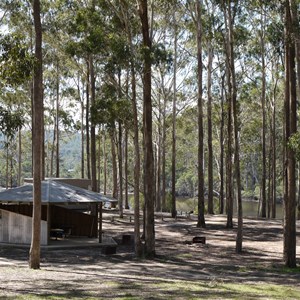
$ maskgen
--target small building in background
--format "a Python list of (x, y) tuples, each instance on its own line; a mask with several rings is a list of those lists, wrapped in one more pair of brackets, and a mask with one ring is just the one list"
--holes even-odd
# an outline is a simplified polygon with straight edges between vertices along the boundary
[[(41, 229), (41, 245), (48, 245), (52, 237), (64, 236), (89, 237), (98, 237), (101, 242), (102, 226), (102, 204), (108, 202), (113, 203), (118, 201), (114, 199), (88, 190), (90, 184), (88, 180), (72, 179), (49, 179), (42, 182), (42, 206)], [(29, 179), (26, 184), (20, 187), (5, 190), (0, 192), (0, 243), (23, 244), (31, 244), (32, 228), (33, 190), (33, 183), (28, 183)]]

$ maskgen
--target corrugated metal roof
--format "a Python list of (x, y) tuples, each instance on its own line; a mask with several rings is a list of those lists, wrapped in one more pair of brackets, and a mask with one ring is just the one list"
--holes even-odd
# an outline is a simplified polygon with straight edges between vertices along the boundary
[[(55, 181), (49, 180), (42, 182), (42, 204), (52, 203), (55, 204), (77, 204), (90, 203), (111, 202), (115, 202), (118, 200), (103, 195), (99, 193), (94, 192), (81, 188), (67, 184)], [(0, 203), (33, 203), (33, 184), (27, 184), (20, 187), (10, 189), (6, 190), (0, 192)]]

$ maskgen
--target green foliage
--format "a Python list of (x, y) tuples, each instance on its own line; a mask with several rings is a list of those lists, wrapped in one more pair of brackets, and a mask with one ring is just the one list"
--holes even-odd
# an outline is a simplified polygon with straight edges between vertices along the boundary
[(130, 100), (126, 98), (119, 98), (119, 92), (118, 88), (114, 85), (109, 83), (105, 83), (102, 87), (101, 93), (96, 100), (95, 104), (91, 106), (91, 120), (93, 124), (104, 124), (111, 128), (115, 127), (115, 122), (121, 122), (127, 124), (131, 124), (132, 119), (131, 104)]
[(299, 163), (300, 159), (300, 132), (296, 132), (290, 137), (288, 143), (288, 147), (294, 151), (296, 158)]
[(0, 35), (0, 77), (3, 84), (13, 86), (19, 85), (24, 83), (30, 76), (33, 68), (34, 62), (33, 56), (29, 54), (27, 47), (23, 40), (24, 38), (19, 35), (10, 34), (12, 35)]
[(21, 128), (24, 124), (25, 120), (23, 114), (24, 113), (20, 110), (14, 112), (9, 109), (5, 109), (4, 107), (0, 106), (0, 130), (4, 135), (10, 139), (14, 137), (16, 131)]

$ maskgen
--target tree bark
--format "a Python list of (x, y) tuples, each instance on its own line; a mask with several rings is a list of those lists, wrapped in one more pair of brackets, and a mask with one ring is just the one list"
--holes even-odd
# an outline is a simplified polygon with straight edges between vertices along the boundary
[(139, 11), (142, 28), (143, 46), (145, 50), (144, 54), (143, 77), (143, 110), (144, 152), (144, 187), (145, 209), (145, 256), (152, 259), (155, 255), (155, 237), (154, 214), (154, 183), (155, 185), (154, 176), (153, 148), (152, 139), (152, 110), (151, 87), (151, 57), (152, 45), (148, 20), (148, 0), (139, 0)]
[(135, 61), (131, 60), (131, 71), (132, 83), (131, 81), (132, 89), (132, 103), (134, 123), (134, 151), (135, 155), (134, 162), (134, 217), (135, 223), (134, 227), (135, 243), (135, 252), (138, 258), (142, 255), (142, 248), (140, 234), (140, 189), (139, 191), (140, 185), (140, 160), (139, 137), (139, 133), (138, 114), (136, 100), (136, 76), (135, 71), (134, 62)]
[(118, 197), (118, 177), (116, 157), (116, 152), (115, 133), (115, 129), (111, 129), (110, 132), (111, 146), (112, 164), (113, 187), (112, 197), (113, 196), (116, 200)]
[(174, 26), (174, 58), (173, 65), (174, 63), (173, 78), (173, 101), (172, 122), (172, 182), (171, 203), (171, 218), (175, 218), (177, 214), (176, 207), (176, 119), (177, 111), (176, 107), (177, 99), (177, 33), (176, 14), (176, 10), (174, 10), (173, 18)]
[(18, 133), (18, 186), (21, 186), (22, 176), (22, 132), (21, 128), (19, 128)]
[(295, 43), (293, 34), (295, 27), (294, 21), (296, 4), (293, 0), (286, 0), (285, 3), (285, 66), (285, 137), (285, 155), (286, 153), (285, 162), (285, 184), (284, 207), (284, 243), (283, 256), (285, 265), (292, 268), (296, 267), (296, 216), (295, 212), (296, 204), (296, 188), (295, 155), (292, 149), (288, 145), (289, 138), (296, 132), (296, 118), (297, 120), (296, 111), (296, 84), (295, 61)]
[(161, 191), (162, 189), (161, 199), (162, 211), (164, 211), (164, 213), (167, 209), (166, 200), (166, 142), (167, 130), (166, 121), (167, 123), (166, 116), (166, 103), (167, 99), (168, 98), (164, 97), (163, 102), (163, 117), (162, 115), (163, 120), (162, 139), (162, 185)]
[[(84, 101), (85, 100), (81, 99), (81, 129), (80, 127), (81, 131), (81, 177), (82, 179), (85, 178), (85, 164), (84, 151), (85, 145), (84, 140), (85, 142), (84, 131)], [(78, 77), (78, 95), (80, 95), (80, 82)]]
[(266, 101), (266, 74), (265, 51), (265, 37), (264, 30), (265, 22), (265, 18), (262, 13), (261, 28), (260, 40), (261, 46), (261, 60), (262, 82), (261, 96), (262, 110), (262, 167), (261, 190), (262, 199), (261, 204), (261, 217), (265, 218), (266, 216), (266, 170), (267, 166), (266, 153)]
[[(226, 72), (227, 86), (228, 88), (226, 97), (227, 115), (227, 137), (226, 170), (226, 205), (227, 221), (226, 228), (233, 228), (233, 177), (232, 173), (233, 163), (232, 159), (233, 153), (233, 137), (232, 104), (232, 75), (230, 61), (230, 37), (229, 26), (230, 28), (228, 13), (226, 7), (226, 3), (224, 6), (224, 16), (226, 28), (225, 44), (226, 64)], [(231, 4), (227, 4), (229, 6)]]
[(122, 128), (121, 121), (119, 121), (118, 124), (118, 132), (119, 136), (118, 141), (118, 161), (119, 169), (118, 167), (119, 173), (119, 214), (120, 218), (123, 218), (123, 168), (122, 149), (122, 138), (123, 140), (122, 133)]
[(158, 104), (158, 130), (157, 128), (158, 133), (157, 148), (157, 159), (156, 178), (156, 186), (157, 184), (156, 191), (156, 212), (160, 212), (162, 207), (161, 204), (161, 173), (162, 165), (161, 167), (162, 151), (162, 115), (161, 108), (162, 110), (161, 103), (161, 98), (159, 95)]
[[(92, 191), (96, 192), (97, 190), (97, 173), (96, 160), (97, 162), (96, 155), (96, 131), (95, 125), (92, 121), (90, 130), (91, 146), (90, 152), (91, 154), (90, 167), (91, 165), (91, 179)], [(95, 83), (94, 60), (92, 54), (89, 57), (90, 81), (91, 99), (91, 108), (95, 103), (95, 94), (96, 90)]]
[(224, 92), (225, 88), (224, 83), (224, 76), (222, 76), (221, 93), (221, 117), (220, 136), (220, 149), (221, 147), (220, 154), (220, 187), (219, 206), (219, 213), (222, 214), (224, 213), (224, 122), (225, 118), (224, 105)]
[(124, 181), (125, 195), (125, 209), (129, 209), (128, 192), (128, 157), (128, 128), (125, 128), (125, 135), (124, 140), (125, 144), (124, 155), (125, 162), (124, 163), (124, 169), (125, 177), (124, 175), (125, 183)]
[(86, 139), (86, 160), (87, 174), (87, 178), (90, 179), (91, 179), (90, 154), (90, 127), (89, 123), (90, 111), (90, 65), (88, 60), (87, 63), (87, 71), (86, 94)]
[(211, 92), (212, 86), (212, 79), (211, 81), (212, 74), (213, 52), (211, 41), (208, 41), (207, 49), (208, 53), (207, 79), (207, 94), (208, 98), (207, 109), (207, 124), (208, 158), (208, 213), (210, 214), (214, 214), (214, 208), (213, 187), (213, 157), (212, 134), (212, 90)]
[[(236, 239), (236, 253), (242, 253), (243, 229), (243, 212), (242, 208), (241, 185), (240, 167), (239, 134), (239, 122), (238, 117), (239, 115), (237, 101), (237, 88), (235, 71), (234, 48), (234, 36), (233, 27), (234, 21), (232, 15), (231, 3), (228, 6), (228, 13), (229, 35), (229, 62), (230, 68), (232, 93), (231, 97), (232, 107), (233, 120), (234, 130), (234, 159), (235, 175), (237, 194), (237, 203), (238, 225)], [(233, 9), (235, 9), (238, 4), (237, 0)]]
[[(56, 91), (56, 120), (55, 118), (56, 124), (56, 128), (55, 126), (56, 132), (56, 156), (56, 178), (59, 178), (60, 176), (60, 145), (59, 141), (60, 139), (59, 120), (59, 106), (60, 94), (59, 96), (60, 90), (60, 86), (59, 67), (59, 60), (57, 57), (57, 63), (56, 70), (57, 74)], [(51, 175), (52, 177), (52, 172)]]
[(106, 135), (104, 129), (103, 132), (103, 178), (103, 194), (106, 195), (107, 193), (107, 161), (106, 144)]
[(29, 254), (29, 267), (32, 269), (40, 269), (40, 249), (41, 227), (41, 184), (43, 168), (42, 164), (43, 160), (43, 155), (42, 151), (43, 147), (43, 76), (42, 45), (42, 27), (40, 13), (40, 0), (33, 0), (32, 4), (33, 6), (33, 13), (35, 32), (35, 51), (36, 65), (34, 71), (33, 103), (33, 126), (32, 130), (33, 158), (33, 203), (32, 226), (32, 236)]
[(197, 28), (197, 70), (198, 92), (198, 99), (197, 103), (198, 113), (198, 218), (197, 227), (206, 228), (204, 213), (205, 206), (204, 205), (204, 147), (203, 143), (204, 139), (203, 120), (203, 95), (202, 78), (203, 74), (202, 49), (202, 12), (201, 14), (202, 6), (202, 0), (197, 0), (196, 7), (197, 14), (196, 18), (197, 18), (196, 24)]

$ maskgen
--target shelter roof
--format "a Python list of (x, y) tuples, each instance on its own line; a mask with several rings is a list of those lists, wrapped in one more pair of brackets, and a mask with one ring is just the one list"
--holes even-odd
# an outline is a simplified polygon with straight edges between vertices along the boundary
[[(78, 187), (64, 183), (59, 182), (50, 180), (42, 181), (42, 204), (46, 204), (50, 203), (57, 204), (84, 204), (91, 203), (112, 202), (116, 202), (117, 200), (113, 198), (91, 191)], [(6, 190), (0, 192), (0, 203), (28, 203), (28, 204), (33, 202), (33, 184), (26, 184), (19, 187)]]

